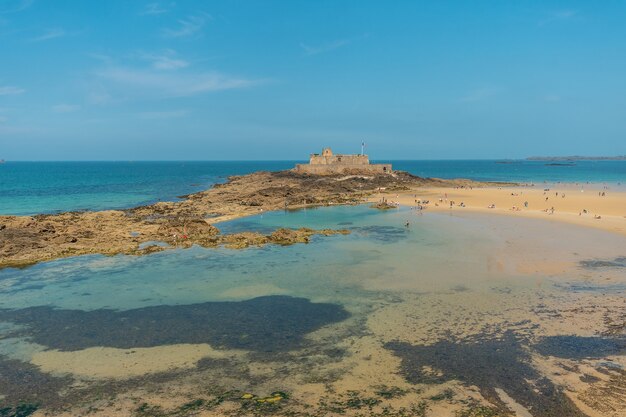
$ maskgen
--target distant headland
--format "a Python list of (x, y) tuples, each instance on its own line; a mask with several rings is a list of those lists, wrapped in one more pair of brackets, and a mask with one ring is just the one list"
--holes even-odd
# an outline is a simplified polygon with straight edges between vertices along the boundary
[(534, 156), (526, 158), (526, 160), (531, 161), (608, 161), (621, 161), (626, 160), (626, 155), (616, 156), (583, 156), (575, 155), (573, 156)]

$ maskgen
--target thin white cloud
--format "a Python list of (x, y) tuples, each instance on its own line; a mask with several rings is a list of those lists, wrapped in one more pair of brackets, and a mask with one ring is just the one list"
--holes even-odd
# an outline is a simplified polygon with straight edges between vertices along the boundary
[(188, 62), (180, 59), (173, 59), (165, 56), (161, 56), (156, 58), (153, 62), (153, 66), (157, 69), (168, 70), (184, 68), (190, 64)]
[(109, 103), (114, 100), (113, 99), (107, 90), (103, 86), (99, 85), (91, 86), (91, 91), (88, 92), (87, 97), (87, 102), (92, 105), (101, 105)]
[(170, 50), (166, 50), (163, 54), (145, 54), (141, 56), (152, 63), (153, 68), (161, 70), (175, 70), (187, 67), (189, 66), (189, 62), (175, 57), (176, 54), (175, 51)]
[(211, 15), (204, 13), (201, 14), (193, 15), (186, 18), (177, 20), (178, 27), (174, 28), (167, 28), (163, 29), (163, 36), (170, 38), (176, 38), (187, 37), (198, 34), (207, 22), (213, 19)]
[(327, 52), (349, 45), (353, 41), (350, 39), (340, 39), (328, 43), (316, 46), (311, 46), (300, 42), (300, 46), (304, 52), (308, 56), (315, 55)]
[(25, 92), (25, 90), (19, 87), (13, 86), (0, 86), (0, 96), (5, 95), (14, 95), (21, 94)]
[(101, 80), (109, 83), (110, 87), (117, 87), (125, 95), (130, 95), (172, 97), (189, 96), (218, 91), (225, 90), (246, 88), (260, 83), (262, 81), (234, 77), (215, 72), (189, 73), (156, 71), (152, 69), (137, 69), (126, 67), (114, 66), (105, 68), (96, 72), (96, 76)]
[(169, 9), (164, 7), (159, 3), (155, 2), (156, 3), (152, 3), (146, 4), (140, 15), (156, 15), (166, 13), (170, 10)]
[(473, 90), (464, 96), (458, 99), (458, 101), (463, 102), (475, 102), (482, 101), (486, 99), (490, 98), (498, 94), (498, 90), (491, 88), (483, 88), (481, 89)]
[(564, 20), (569, 19), (577, 15), (579, 11), (573, 10), (562, 10), (554, 13), (555, 18)]
[(560, 10), (549, 13), (547, 17), (543, 19), (539, 22), (539, 26), (544, 26), (551, 23), (559, 21), (564, 21), (571, 20), (579, 16), (579, 12), (576, 10), (564, 9), (566, 10)]
[(143, 119), (151, 120), (170, 119), (183, 117), (187, 115), (190, 111), (183, 109), (177, 109), (179, 110), (163, 111), (148, 111), (139, 113), (139, 117)]
[(57, 104), (59, 105), (55, 105), (51, 108), (53, 112), (58, 113), (69, 113), (74, 112), (80, 110), (81, 106), (80, 105), (64, 104)]
[(87, 56), (95, 60), (102, 62), (106, 64), (110, 64), (114, 61), (112, 57), (108, 55), (97, 53), (87, 53)]
[(32, 39), (31, 38), (31, 42), (39, 42), (53, 39), (63, 37), (67, 34), (65, 30), (61, 28), (54, 28), (56, 29), (51, 29), (47, 31), (41, 35)]

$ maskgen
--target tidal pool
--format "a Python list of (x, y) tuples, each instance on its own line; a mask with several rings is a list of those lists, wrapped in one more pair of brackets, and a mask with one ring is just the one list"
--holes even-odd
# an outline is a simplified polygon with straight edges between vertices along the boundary
[(351, 234), (315, 238), (308, 244), (255, 247), (242, 250), (193, 248), (168, 250), (145, 256), (83, 256), (0, 272), (0, 393), (6, 415), (17, 415), (19, 406), (39, 415), (304, 415), (421, 415), (428, 416), (531, 415), (538, 417), (563, 414), (617, 416), (626, 411), (626, 399), (620, 388), (626, 381), (624, 342), (626, 272), (620, 263), (626, 254), (626, 238), (605, 232), (541, 220), (459, 213), (421, 213), (406, 209), (378, 211), (364, 205), (267, 213), (218, 225), (225, 232), (252, 230), (268, 232), (280, 227), (347, 228)]

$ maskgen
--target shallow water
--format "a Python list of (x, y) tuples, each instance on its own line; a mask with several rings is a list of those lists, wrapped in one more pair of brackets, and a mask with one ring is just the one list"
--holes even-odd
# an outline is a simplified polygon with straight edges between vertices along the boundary
[[(485, 407), (505, 407), (497, 395), (500, 389), (524, 407), (542, 406), (546, 416), (564, 406), (557, 382), (542, 382), (551, 398), (527, 394), (525, 383), (506, 384), (512, 378), (545, 379), (544, 370), (528, 361), (532, 354), (541, 357), (562, 356), (570, 360), (604, 359), (611, 355), (613, 364), (626, 363), (608, 331), (619, 332), (626, 278), (623, 268), (593, 268), (595, 261), (613, 262), (625, 255), (626, 239), (618, 235), (538, 220), (473, 214), (419, 213), (406, 209), (379, 211), (364, 205), (274, 212), (221, 224), (222, 231), (257, 230), (265, 232), (281, 227), (347, 228), (351, 234), (315, 238), (308, 244), (251, 248), (243, 250), (193, 248), (168, 250), (145, 256), (84, 256), (45, 263), (24, 269), (0, 270), (0, 363), (7, 379), (0, 387), (10, 405), (37, 400), (42, 408), (76, 403), (76, 398), (100, 398), (91, 391), (123, 396), (129, 385), (165, 387), (173, 383), (188, 395), (201, 395), (195, 377), (211, 381), (224, 390), (288, 391), (291, 399), (272, 413), (307, 406), (326, 410), (330, 403), (356, 412), (370, 407), (421, 407), (459, 409), (470, 407), (461, 399), (479, 395), (463, 386), (479, 385)], [(503, 349), (502, 366), (512, 365), (509, 373), (484, 376), (476, 366), (489, 361), (480, 349)], [(445, 355), (465, 356), (470, 352), (478, 358), (465, 369), (442, 366), (440, 353), (445, 346)], [(420, 370), (422, 365), (439, 368), (440, 377), (423, 380), (410, 377), (406, 365)], [(405, 393), (392, 398), (381, 396), (355, 399), (356, 391), (375, 396), (382, 384)], [(458, 380), (454, 395), (425, 394)], [(579, 290), (585, 286), (613, 286), (610, 294)], [(41, 382), (34, 388), (18, 376), (26, 374)], [(128, 354), (135, 358), (131, 364), (115, 367)], [(246, 415), (249, 404), (236, 402)], [(141, 374), (143, 383), (131, 383)], [(497, 342), (511, 336), (510, 343)]]

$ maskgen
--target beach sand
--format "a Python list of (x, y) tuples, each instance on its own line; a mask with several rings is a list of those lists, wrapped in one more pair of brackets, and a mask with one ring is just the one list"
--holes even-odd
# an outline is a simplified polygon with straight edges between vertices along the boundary
[[(626, 192), (614, 191), (608, 189), (583, 187), (573, 184), (562, 184), (557, 187), (529, 186), (466, 188), (416, 188), (400, 193), (388, 193), (382, 192), (368, 200), (375, 203), (384, 197), (390, 202), (394, 202), (404, 206), (417, 206), (416, 200), (427, 200), (430, 202), (424, 205), (428, 210), (439, 211), (464, 211), (485, 212), (535, 218), (541, 218), (552, 221), (562, 221), (582, 226), (593, 227), (626, 235)], [(495, 204), (495, 208), (488, 207)], [(598, 194), (605, 192), (604, 196)]]

